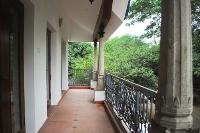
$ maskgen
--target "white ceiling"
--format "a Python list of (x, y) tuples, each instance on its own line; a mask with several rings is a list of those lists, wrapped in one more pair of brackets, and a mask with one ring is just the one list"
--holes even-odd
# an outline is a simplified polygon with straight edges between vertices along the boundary
[[(63, 19), (63, 21), (62, 34), (66, 36), (64, 36), (64, 40), (66, 40), (65, 38), (70, 41), (92, 42), (93, 40), (93, 34), (96, 23), (99, 13), (102, 2), (102, 0), (94, 0), (93, 5), (90, 4), (89, 0), (59, 0), (60, 2), (59, 6), (60, 10), (60, 15)], [(111, 19), (108, 24), (105, 30), (106, 33), (104, 38), (103, 39), (103, 40), (107, 40), (122, 23), (124, 18), (128, 2), (128, 0), (113, 0), (112, 11)]]
[(63, 18), (63, 20), (66, 24), (65, 28), (62, 30), (68, 30), (66, 31), (62, 31), (66, 33), (67, 31), (68, 40), (71, 41), (92, 41), (93, 32), (95, 27), (102, 1), (103, 0), (95, 0), (93, 3), (93, 5), (90, 4), (89, 0), (61, 0), (61, 6), (60, 4), (61, 10), (60, 8), (61, 15)]

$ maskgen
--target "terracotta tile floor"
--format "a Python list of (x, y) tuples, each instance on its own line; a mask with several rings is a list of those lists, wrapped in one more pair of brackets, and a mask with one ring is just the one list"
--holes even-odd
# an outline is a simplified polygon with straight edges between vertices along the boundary
[(39, 133), (114, 133), (114, 130), (104, 109), (103, 105), (99, 104), (94, 104), (93, 102), (93, 98), (94, 92), (91, 90), (70, 89), (63, 98), (59, 105), (54, 108), (47, 120), (43, 126), (40, 130)]

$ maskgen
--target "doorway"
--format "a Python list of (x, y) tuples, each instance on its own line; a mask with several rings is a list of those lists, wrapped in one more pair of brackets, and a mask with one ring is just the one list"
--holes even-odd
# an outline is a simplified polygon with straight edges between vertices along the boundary
[(23, 35), (24, 37), (23, 31), (24, 23), (23, 25), (24, 19), (24, 9), (22, 4), (17, 0), (1, 0), (0, 3), (0, 107), (0, 133), (21, 133), (25, 132), (25, 121), (24, 123), (25, 118), (24, 107), (24, 86), (23, 88), (24, 81), (23, 77), (24, 73), (23, 62), (24, 62), (23, 55), (24, 54), (23, 49)]
[(47, 89), (47, 110), (48, 110), (51, 104), (51, 32), (48, 28), (46, 34), (47, 41), (46, 49), (47, 48), (46, 52), (47, 50), (46, 55), (46, 59), (47, 57), (46, 62), (46, 70), (47, 70), (46, 72), (47, 76), (46, 74), (47, 79), (46, 77)]

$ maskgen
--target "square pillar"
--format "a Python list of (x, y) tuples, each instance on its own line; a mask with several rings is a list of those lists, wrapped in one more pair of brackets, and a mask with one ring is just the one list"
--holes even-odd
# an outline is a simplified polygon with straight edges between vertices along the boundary
[(191, 9), (190, 0), (162, 0), (162, 13), (161, 36), (160, 61), (159, 82), (158, 99), (156, 105), (156, 113), (155, 120), (157, 124), (161, 127), (162, 131), (161, 132), (180, 133), (178, 132), (184, 133), (188, 132), (189, 128), (192, 128), (192, 123), (193, 99), (192, 64), (192, 45), (191, 22)]
[(97, 42), (94, 42), (94, 55), (93, 66), (93, 70), (91, 84), (91, 89), (96, 89), (97, 85), (97, 76), (98, 62), (97, 46)]
[(98, 69), (98, 73), (97, 86), (95, 90), (95, 102), (103, 102), (105, 99), (105, 94), (104, 79), (104, 43), (99, 42), (99, 58)]
[(62, 59), (61, 57), (62, 61), (62, 90), (64, 91), (68, 90), (69, 86), (68, 88), (68, 42), (63, 41), (62, 44)]

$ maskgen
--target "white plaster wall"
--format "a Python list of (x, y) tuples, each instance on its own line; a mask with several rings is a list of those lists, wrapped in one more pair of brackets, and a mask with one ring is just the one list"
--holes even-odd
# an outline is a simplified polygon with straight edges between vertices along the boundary
[(46, 0), (46, 4), (45, 7), (47, 11), (47, 18), (46, 22), (47, 24), (46, 28), (48, 27), (51, 31), (52, 35), (51, 33), (51, 105), (57, 105), (61, 97), (61, 36), (60, 29), (58, 21), (60, 16), (59, 17), (58, 6), (58, 1), (52, 0)]
[(45, 1), (38, 1), (35, 3), (34, 22), (34, 65), (34, 80), (35, 100), (35, 132), (37, 132), (38, 131), (45, 121), (47, 117), (47, 102), (46, 76), (46, 26), (46, 18)]
[(35, 100), (34, 73), (34, 33), (34, 9), (33, 4), (32, 6), (30, 2), (29, 4), (27, 4), (25, 9), (24, 10), (24, 36), (25, 34), (24, 39), (24, 85), (25, 111), (25, 120), (26, 132), (29, 133), (34, 133), (35, 131)]
[(52, 56), (51, 54), (52, 60), (52, 65), (51, 63), (52, 70), (51, 95), (52, 93), (51, 100), (52, 105), (56, 105), (59, 101), (61, 97), (61, 37), (60, 30), (58, 24), (58, 19), (59, 17), (57, 12), (51, 8), (56, 9), (55, 0), (41, 0), (43, 1), (36, 0), (32, 0), (32, 8), (30, 5), (31, 1), (27, 0), (23, 0), (25, 7), (25, 26), (24, 49), (24, 74), (25, 78), (24, 82), (25, 94), (25, 117), (26, 133), (36, 133), (41, 127), (44, 123), (47, 117), (47, 106), (46, 71), (46, 34), (47, 26), (50, 25), (53, 30), (52, 37)]
[(61, 41), (60, 32), (58, 31), (53, 33), (52, 32), (51, 51), (51, 105), (57, 105), (61, 97)]
[(67, 40), (66, 45), (66, 70), (67, 74), (66, 77), (66, 81), (67, 89), (69, 89), (69, 81), (68, 83), (69, 79), (68, 74), (68, 70), (69, 62), (67, 61), (69, 61), (68, 57), (69, 59), (69, 54), (68, 49), (69, 45)]
[[(96, 20), (91, 20), (98, 16), (93, 14), (94, 17), (84, 18), (83, 20), (79, 20), (81, 14), (73, 14), (78, 16), (71, 18), (79, 23), (74, 23), (71, 25), (67, 25), (67, 21), (64, 21), (61, 30), (58, 25), (58, 20), (60, 16), (60, 13), (58, 9), (58, 1), (54, 0), (22, 0), (25, 5), (25, 22), (24, 53), (25, 57), (24, 64), (24, 73), (25, 81), (24, 79), (25, 95), (25, 115), (26, 133), (36, 133), (41, 127), (44, 123), (47, 117), (47, 97), (46, 74), (46, 30), (48, 26), (52, 32), (51, 58), (51, 104), (56, 105), (59, 101), (61, 97), (61, 90), (62, 86), (68, 85), (68, 80), (67, 73), (66, 77), (67, 81), (62, 83), (65, 85), (61, 85), (61, 53), (61, 35), (65, 41), (68, 39), (66, 33), (70, 34), (72, 40), (72, 34), (74, 39), (82, 38), (84, 33), (80, 34), (72, 32), (77, 30), (72, 25), (78, 25), (87, 31), (93, 31), (90, 29), (94, 28)], [(106, 28), (105, 39), (107, 39), (117, 28), (122, 22), (118, 16), (113, 12), (110, 22)], [(68, 74), (68, 58), (66, 58), (67, 62), (66, 67), (66, 71)], [(100, 9), (94, 9), (94, 7), (89, 7), (90, 10), (98, 11)], [(67, 13), (67, 10), (62, 10), (62, 13)], [(90, 22), (83, 22), (90, 18)], [(63, 20), (65, 20), (67, 16), (63, 16)], [(68, 49), (68, 42), (65, 48)], [(80, 9), (85, 10), (85, 7)], [(67, 4), (66, 8), (70, 6)], [(31, 1), (33, 6), (29, 6), (31, 5)], [(91, 23), (93, 25), (87, 25)], [(70, 26), (73, 27), (70, 30)], [(66, 32), (60, 32), (62, 31), (68, 31)], [(88, 37), (85, 37), (87, 41)], [(69, 27), (69, 30), (66, 29)], [(65, 53), (68, 55), (68, 52)], [(75, 2), (71, 0), (71, 2)]]
[(68, 90), (68, 54), (67, 56), (68, 52), (68, 43), (63, 41), (62, 44), (62, 90)]

